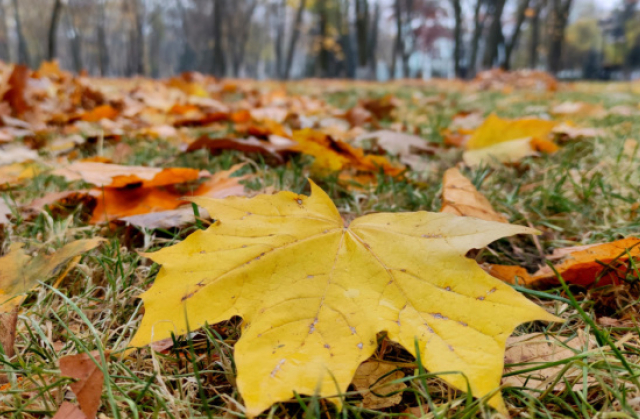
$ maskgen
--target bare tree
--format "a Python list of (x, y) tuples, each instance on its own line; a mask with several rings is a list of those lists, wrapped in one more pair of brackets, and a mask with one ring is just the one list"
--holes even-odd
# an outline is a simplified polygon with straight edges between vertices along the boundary
[(105, 77), (108, 73), (109, 65), (109, 56), (107, 43), (106, 24), (106, 4), (107, 0), (100, 0), (98, 4), (98, 20), (97, 29), (98, 51), (98, 60), (100, 75)]
[(213, 58), (213, 63), (212, 67), (213, 73), (216, 77), (223, 77), (226, 72), (226, 64), (223, 43), (223, 26), (225, 9), (223, 1), (217, 0), (213, 0), (214, 5), (213, 12), (213, 28), (214, 46), (212, 58)]
[(26, 65), (30, 65), (31, 63), (30, 55), (27, 42), (23, 32), (22, 27), (17, 0), (13, 0), (13, 4), (15, 23), (16, 31), (18, 39), (18, 62)]
[(534, 0), (536, 3), (533, 9), (533, 13), (530, 20), (531, 30), (531, 36), (529, 46), (529, 68), (536, 68), (538, 63), (538, 51), (540, 39), (540, 16), (547, 3), (547, 0)]
[(474, 30), (473, 35), (471, 39), (471, 55), (469, 67), (469, 76), (475, 75), (478, 57), (480, 39), (484, 29), (487, 13), (482, 14), (483, 5), (485, 4), (485, 0), (476, 0), (474, 12)]
[(6, 20), (6, 9), (3, 0), (0, 0), (0, 59), (6, 61), (10, 61), (9, 35)]
[(74, 70), (79, 73), (83, 70), (82, 53), (82, 39), (81, 34), (75, 22), (73, 8), (70, 6), (66, 8), (65, 19), (70, 48)]
[(504, 68), (508, 70), (510, 67), (511, 57), (514, 47), (517, 45), (522, 26), (524, 22), (526, 17), (526, 13), (529, 7), (530, 0), (520, 0), (516, 14), (516, 21), (514, 29), (510, 39), (505, 46), (505, 55), (503, 65)]
[(551, 73), (555, 74), (561, 70), (561, 59), (562, 47), (564, 40), (565, 31), (568, 21), (569, 14), (572, 3), (572, 0), (551, 0), (550, 6), (549, 37), (548, 58), (547, 56), (548, 65), (548, 69)]
[(57, 54), (57, 31), (63, 9), (63, 5), (62, 0), (55, 0), (50, 21), (48, 37), (48, 60), (52, 60), (56, 58)]
[(490, 68), (494, 65), (498, 55), (499, 45), (503, 42), (504, 38), (502, 30), (502, 16), (506, 0), (494, 0), (491, 9), (492, 20), (487, 37), (484, 54), (483, 63), (483, 68)]
[(451, 2), (454, 12), (455, 27), (454, 28), (454, 66), (455, 76), (459, 78), (463, 77), (461, 65), (462, 53), (462, 41), (462, 30), (463, 18), (462, 11), (461, 0), (451, 0)]
[(302, 25), (302, 21), (303, 13), (305, 9), (307, 0), (300, 0), (297, 10), (287, 51), (285, 67), (284, 72), (284, 78), (289, 79), (295, 51), (297, 41), (300, 36)]

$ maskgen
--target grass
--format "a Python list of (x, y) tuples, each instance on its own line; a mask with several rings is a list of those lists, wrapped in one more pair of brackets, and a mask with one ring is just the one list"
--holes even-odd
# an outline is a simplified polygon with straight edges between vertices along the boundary
[[(236, 386), (233, 347), (240, 334), (240, 318), (194, 331), (187, 337), (176, 337), (173, 345), (165, 354), (144, 349), (125, 356), (123, 350), (139, 324), (143, 307), (138, 296), (152, 285), (159, 267), (138, 253), (170, 246), (200, 227), (194, 224), (180, 229), (144, 231), (124, 226), (89, 226), (82, 205), (26, 217), (15, 208), (47, 193), (81, 187), (44, 172), (22, 186), (0, 193), (16, 213), (12, 223), (1, 232), (5, 251), (12, 242), (26, 243), (28, 249), (52, 251), (69, 241), (101, 235), (109, 241), (82, 259), (56, 289), (47, 280), (23, 302), (18, 322), (17, 355), (10, 359), (0, 356), (0, 374), (6, 374), (10, 383), (0, 389), (0, 416), (10, 418), (43, 418), (53, 415), (63, 400), (73, 398), (68, 389), (69, 379), (60, 377), (57, 360), (66, 354), (93, 353), (106, 377), (100, 414), (110, 418), (244, 418), (242, 401)], [(528, 158), (514, 166), (466, 168), (464, 172), (511, 223), (534, 226), (544, 233), (538, 237), (520, 237), (498, 241), (476, 255), (478, 260), (536, 268), (553, 248), (609, 241), (640, 233), (640, 221), (634, 205), (640, 202), (640, 157), (623, 153), (624, 140), (640, 132), (640, 117), (576, 117), (578, 124), (605, 128), (604, 136), (567, 143), (554, 155)], [(542, 291), (517, 288), (567, 321), (561, 324), (531, 323), (519, 327), (514, 334), (545, 333), (551, 341), (568, 342), (579, 334), (594, 336), (594, 346), (568, 347), (574, 356), (548, 363), (505, 365), (542, 373), (551, 372), (538, 391), (512, 386), (502, 390), (513, 417), (628, 418), (640, 416), (640, 343), (637, 319), (640, 298), (638, 268), (633, 265), (626, 284), (586, 289), (566, 284)], [(326, 91), (300, 82), (289, 86), (290, 91), (307, 94), (343, 109), (354, 105), (362, 95), (378, 97), (390, 92), (401, 101), (401, 112), (382, 126), (400, 123), (416, 129), (426, 140), (442, 142), (441, 131), (458, 111), (479, 110), (512, 117), (544, 113), (549, 106), (569, 99), (602, 104), (607, 108), (638, 103), (639, 95), (615, 86), (619, 93), (608, 94), (609, 85), (577, 85), (552, 93), (515, 92), (510, 94), (443, 90), (435, 86), (350, 86), (344, 83)], [(407, 351), (381, 336), (376, 358), (392, 364), (405, 374), (401, 403), (381, 412), (360, 407), (360, 394), (352, 389), (343, 395), (344, 409), (338, 412), (331, 403), (313, 396), (299, 395), (293, 400), (276, 404), (262, 415), (266, 418), (302, 417), (307, 418), (375, 418), (409, 416), (432, 418), (486, 418), (497, 415), (485, 403), (451, 388), (431, 372), (427, 372)], [(430, 169), (396, 179), (380, 174), (374, 187), (353, 188), (332, 175), (313, 174), (314, 180), (328, 192), (346, 219), (372, 212), (439, 211), (442, 173), (459, 160), (459, 152), (453, 151), (425, 158)], [(141, 140), (130, 138), (124, 140), (133, 150), (123, 163), (164, 167), (179, 166), (218, 171), (239, 162), (250, 162), (244, 170), (258, 174), (246, 186), (255, 192), (268, 188), (307, 193), (312, 157), (293, 157), (286, 166), (271, 166), (258, 157), (229, 151), (214, 157), (203, 151), (185, 154), (164, 140)], [(598, 319), (603, 316), (620, 320), (620, 326), (602, 326)], [(97, 147), (86, 147), (82, 155), (95, 156)], [(106, 142), (105, 150), (116, 146)]]

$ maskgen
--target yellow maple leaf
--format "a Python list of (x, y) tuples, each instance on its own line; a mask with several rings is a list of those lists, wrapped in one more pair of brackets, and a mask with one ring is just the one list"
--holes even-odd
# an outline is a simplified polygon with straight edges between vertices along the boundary
[(163, 265), (152, 288), (142, 295), (146, 313), (131, 345), (138, 347), (209, 324), (240, 316), (244, 319), (242, 335), (235, 347), (238, 387), (244, 399), (248, 416), (255, 416), (274, 403), (301, 394), (319, 394), (339, 404), (338, 394), (345, 392), (359, 365), (373, 354), (377, 344), (376, 334), (383, 331), (414, 355), (416, 341), (425, 367), (431, 371), (460, 371), (441, 378), (460, 389), (467, 390), (467, 379), (474, 396), (490, 396), (489, 404), (504, 410), (499, 390), (506, 339), (518, 324), (539, 319), (551, 321), (559, 320), (483, 270), (465, 255), (470, 248), (481, 248), (496, 239), (510, 235), (536, 233), (529, 228), (440, 213), (384, 213), (362, 216), (345, 227), (338, 211), (327, 194), (311, 182), (312, 196), (283, 192), (251, 198), (191, 199), (218, 220), (205, 231), (197, 231), (180, 243), (146, 256)]
[(33, 257), (28, 255), (22, 248), (24, 244), (18, 243), (12, 244), (8, 253), (0, 258), (0, 313), (7, 313), (22, 302), (27, 292), (37, 285), (38, 281), (44, 281), (50, 277), (66, 273), (63, 269), (70, 260), (98, 246), (105, 239), (99, 238), (80, 240), (69, 243), (50, 255), (42, 254)]
[(531, 119), (519, 119), (515, 120), (503, 119), (492, 113), (479, 128), (475, 130), (472, 136), (466, 144), (466, 150), (475, 150), (495, 145), (499, 143), (526, 138), (536, 138), (544, 141), (551, 134), (553, 129), (558, 123), (554, 121), (530, 118)]

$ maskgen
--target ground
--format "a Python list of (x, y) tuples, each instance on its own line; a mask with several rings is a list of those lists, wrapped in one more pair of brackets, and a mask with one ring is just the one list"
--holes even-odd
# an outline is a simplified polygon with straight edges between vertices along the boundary
[[(543, 235), (504, 239), (471, 254), (477, 261), (522, 266), (533, 272), (554, 249), (611, 241), (640, 234), (640, 152), (629, 151), (627, 139), (639, 139), (640, 123), (638, 112), (640, 84), (590, 83), (561, 84), (554, 89), (487, 88), (456, 82), (361, 84), (339, 81), (306, 81), (287, 84), (249, 82), (264, 95), (275, 90), (279, 95), (308, 97), (327, 105), (318, 112), (300, 117), (329, 118), (332, 111), (345, 111), (365, 101), (392, 95), (395, 108), (375, 122), (382, 128), (409, 130), (434, 146), (438, 152), (420, 157), (424, 165), (397, 177), (378, 172), (363, 184), (311, 168), (314, 157), (296, 154), (280, 165), (258, 155), (230, 150), (214, 156), (205, 149), (185, 154), (176, 140), (133, 136), (126, 131), (115, 141), (108, 138), (81, 146), (78, 157), (111, 156), (116, 147), (126, 144), (131, 149), (118, 163), (159, 167), (188, 167), (216, 172), (238, 163), (246, 163), (238, 174), (256, 174), (242, 183), (253, 193), (282, 190), (309, 193), (309, 176), (331, 196), (346, 221), (370, 212), (440, 211), (443, 171), (460, 163), (462, 150), (443, 146), (452, 120), (463, 112), (495, 113), (508, 119), (529, 116), (569, 119), (577, 126), (604, 129), (594, 137), (563, 142), (556, 153), (527, 157), (516, 164), (460, 168), (464, 174), (511, 223), (538, 228)], [(0, 411), (3, 417), (38, 418), (53, 416), (63, 399), (74, 400), (67, 387), (71, 380), (60, 376), (57, 360), (64, 355), (93, 351), (111, 351), (99, 417), (130, 418), (243, 417), (242, 400), (235, 385), (233, 346), (240, 333), (240, 317), (193, 333), (190, 339), (180, 336), (171, 348), (158, 353), (145, 349), (124, 354), (125, 346), (137, 328), (144, 310), (139, 295), (151, 286), (159, 267), (141, 254), (179, 242), (199, 227), (193, 223), (179, 228), (146, 230), (118, 223), (88, 224), (87, 209), (81, 205), (24, 216), (16, 208), (53, 192), (81, 189), (85, 184), (80, 181), (70, 182), (47, 171), (0, 193), (15, 211), (10, 225), (1, 230), (5, 251), (11, 241), (53, 250), (70, 240), (102, 236), (108, 241), (82, 259), (55, 288), (40, 286), (30, 293), (20, 308), (16, 344), (17, 355), (0, 368), (10, 381), (0, 389)], [(638, 269), (621, 284), (601, 287), (555, 286), (540, 291), (519, 287), (532, 300), (567, 319), (564, 324), (534, 323), (519, 326), (514, 335), (542, 332), (568, 340), (577, 335), (593, 335), (594, 344), (572, 349), (574, 356), (555, 361), (560, 368), (549, 369), (546, 391), (506, 386), (503, 395), (513, 417), (638, 417), (640, 392), (637, 383), (640, 342), (637, 325)], [(274, 406), (265, 417), (386, 417), (400, 414), (420, 416), (421, 404), (426, 417), (489, 417), (495, 413), (484, 404), (452, 389), (431, 374), (421, 374), (409, 353), (381, 337), (375, 358), (396, 364), (408, 378), (400, 403), (377, 412), (362, 407), (355, 388), (345, 395), (344, 411), (338, 414), (331, 403), (306, 395)], [(561, 116), (551, 114), (553, 107), (565, 102), (591, 103), (599, 112), (579, 112)], [(193, 129), (223, 137), (235, 131), (232, 123)], [(245, 89), (230, 90), (221, 100), (231, 105), (249, 101)], [(533, 364), (532, 370), (543, 370), (552, 364)], [(50, 157), (46, 146), (38, 151), (42, 157)], [(361, 129), (372, 131), (377, 128), (367, 122)], [(602, 325), (602, 317), (617, 321)], [(622, 107), (633, 112), (614, 111)]]

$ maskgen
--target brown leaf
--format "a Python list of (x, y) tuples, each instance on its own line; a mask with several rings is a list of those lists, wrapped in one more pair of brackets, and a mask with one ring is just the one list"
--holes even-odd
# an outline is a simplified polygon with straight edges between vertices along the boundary
[(388, 397), (379, 397), (372, 392), (374, 392), (380, 395), (384, 395), (405, 389), (406, 385), (402, 383), (391, 384), (391, 382), (404, 377), (403, 371), (393, 371), (397, 368), (393, 365), (376, 361), (366, 361), (359, 366), (352, 381), (356, 389), (360, 391), (363, 396), (363, 407), (370, 409), (380, 409), (394, 406), (401, 402), (402, 396), (401, 392)]
[[(273, 144), (268, 141), (261, 141), (254, 138), (241, 139), (225, 138), (210, 138), (204, 135), (189, 145), (186, 151), (190, 152), (201, 149), (206, 149), (215, 154), (223, 150), (235, 150), (247, 153), (257, 153), (270, 156), (280, 163), (285, 162), (280, 154), (291, 149), (285, 146), (278, 146)], [(295, 143), (291, 141), (289, 145), (294, 147)]]
[(6, 359), (10, 359), (14, 356), (15, 352), (14, 344), (16, 335), (17, 318), (18, 314), (18, 308), (16, 305), (12, 311), (0, 313), (0, 345), (3, 347)]
[[(577, 337), (569, 338), (548, 336), (541, 333), (536, 333), (510, 337), (507, 340), (507, 346), (505, 354), (505, 364), (523, 364), (516, 366), (509, 366), (505, 367), (505, 373), (521, 371), (539, 365), (563, 360), (592, 349), (595, 347), (595, 341), (591, 336), (585, 337), (580, 329)], [(502, 385), (521, 387), (531, 390), (545, 390), (548, 386), (567, 365), (561, 364), (502, 378)], [(582, 373), (582, 368), (577, 365), (566, 372), (563, 377), (574, 383), (573, 390), (577, 391), (583, 388)], [(554, 391), (563, 391), (565, 387), (564, 379), (554, 386)], [(597, 383), (596, 377), (589, 377), (588, 384)]]
[(457, 168), (450, 168), (445, 173), (443, 179), (442, 207), (440, 212), (452, 213), (461, 216), (469, 216), (489, 221), (493, 221), (506, 223), (508, 220), (494, 210), (489, 201), (479, 192), (467, 178), (463, 176)]
[(76, 406), (69, 402), (66, 401), (62, 403), (59, 409), (55, 415), (52, 419), (85, 419), (89, 418)]
[(370, 142), (381, 148), (391, 155), (398, 155), (402, 156), (416, 154), (435, 154), (438, 150), (434, 147), (429, 145), (427, 141), (417, 136), (388, 130), (381, 130), (362, 135), (354, 139), (354, 144), (362, 148), (365, 142)]
[(11, 106), (14, 115), (20, 116), (31, 110), (31, 106), (27, 103), (26, 92), (28, 79), (31, 71), (26, 65), (16, 64), (13, 69), (8, 81), (9, 88), (5, 93), (2, 100), (6, 102)]
[[(70, 377), (76, 379), (70, 386), (78, 401), (80, 408), (87, 418), (95, 418), (99, 407), (104, 378), (104, 374), (100, 368), (91, 358), (87, 353), (65, 356), (60, 359), (60, 368), (62, 376)], [(95, 351), (90, 354), (95, 358), (97, 362), (100, 362), (100, 356), (98, 351)], [(106, 352), (104, 357), (108, 357), (108, 352)]]

